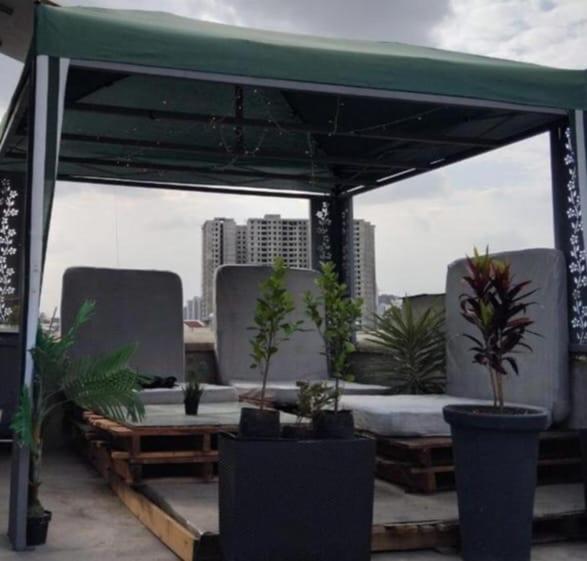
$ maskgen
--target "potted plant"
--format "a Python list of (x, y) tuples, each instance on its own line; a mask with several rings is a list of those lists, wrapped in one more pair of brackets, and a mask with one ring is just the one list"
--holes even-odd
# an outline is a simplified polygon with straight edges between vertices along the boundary
[(335, 394), (332, 410), (325, 410), (313, 418), (315, 436), (326, 438), (351, 438), (354, 431), (352, 412), (348, 410), (338, 410), (341, 392), (340, 381), (353, 379), (350, 373), (350, 356), (355, 350), (353, 338), (356, 323), (361, 316), (362, 300), (349, 298), (347, 285), (339, 281), (334, 264), (329, 261), (321, 265), (321, 273), (316, 282), (319, 289), (318, 297), (308, 291), (305, 295), (306, 312), (315, 325), (323, 339), (329, 378), (333, 378), (335, 382)]
[(240, 436), (268, 438), (279, 437), (280, 433), (279, 416), (279, 411), (271, 409), (266, 409), (266, 392), (270, 369), (271, 359), (279, 351), (279, 345), (289, 339), (293, 333), (300, 329), (302, 321), (292, 322), (288, 321), (288, 317), (294, 310), (293, 296), (288, 292), (285, 286), (285, 277), (287, 270), (283, 258), (279, 257), (274, 262), (272, 272), (269, 277), (260, 284), (260, 294), (257, 300), (254, 318), (254, 325), (248, 329), (255, 332), (251, 340), (251, 354), (252, 362), (251, 367), (259, 370), (261, 376), (262, 384), (259, 409), (251, 408), (242, 408), (239, 429)]
[[(223, 561), (260, 560), (298, 561), (312, 559), (318, 561), (369, 561), (373, 507), (375, 456), (375, 443), (373, 439), (353, 437), (346, 439), (323, 439), (309, 438), (306, 430), (299, 426), (290, 431), (289, 438), (259, 438), (260, 430), (252, 431), (247, 426), (246, 439), (223, 433), (219, 439), (219, 523), (222, 557)], [(271, 278), (263, 284), (255, 318), (256, 334), (252, 341), (254, 366), (260, 367), (263, 381), (262, 400), (263, 406), (270, 361), (280, 343), (300, 327), (301, 322), (288, 322), (287, 317), (293, 310), (293, 301), (284, 288), (284, 268), (282, 260), (277, 260)], [(338, 397), (339, 388), (325, 382), (319, 384), (301, 383), (301, 413), (304, 417), (313, 415)], [(276, 437), (279, 426), (278, 419), (270, 431), (264, 429), (261, 434)], [(262, 409), (259, 414), (265, 415), (268, 410)]]
[(45, 509), (40, 501), (39, 494), (41, 475), (44, 430), (50, 415), (67, 403), (73, 403), (83, 408), (97, 411), (116, 420), (124, 420), (127, 416), (139, 420), (145, 412), (139, 397), (140, 386), (137, 374), (128, 367), (128, 362), (135, 350), (134, 346), (127, 346), (104, 356), (73, 359), (68, 355), (79, 328), (92, 318), (95, 303), (85, 302), (81, 307), (70, 330), (59, 339), (50, 329), (47, 333), (40, 329), (37, 334), (36, 346), (30, 351), (34, 361), (32, 392), (27, 387), (23, 389), (11, 426), (19, 445), (30, 447), (30, 472), (28, 494), (27, 545), (40, 545), (46, 542), (47, 532), (52, 513)]
[(414, 313), (410, 299), (405, 299), (401, 307), (391, 306), (381, 315), (375, 315), (375, 327), (368, 332), (370, 341), (378, 345), (384, 352), (385, 366), (383, 372), (372, 373), (372, 383), (380, 383), (390, 386), (393, 392), (399, 394), (435, 394), (444, 393), (446, 385), (446, 338), (444, 330), (444, 312), (433, 307), (427, 308), (419, 317)]
[(202, 388), (201, 388), (197, 374), (192, 374), (188, 379), (183, 389), (184, 395), (184, 406), (186, 415), (197, 415), (201, 396), (203, 392)]
[(331, 406), (336, 398), (336, 389), (332, 387), (325, 382), (318, 382), (298, 381), (297, 385), (299, 389), (296, 411), (297, 414), (296, 425), (290, 426), (284, 426), (282, 433), (285, 438), (309, 438), (313, 436), (312, 426), (308, 426), (307, 421), (313, 419), (327, 407)]
[(488, 406), (472, 405), (450, 405), (444, 408), (444, 418), (450, 424), (453, 441), (463, 558), (467, 561), (528, 561), (530, 557), (534, 494), (536, 483), (538, 444), (538, 434), (548, 426), (548, 415), (545, 410), (531, 407), (514, 407), (505, 405), (504, 380), (509, 373), (519, 374), (515, 354), (521, 349), (532, 351), (525, 338), (533, 321), (525, 315), (530, 304), (529, 297), (535, 291), (528, 291), (529, 281), (515, 282), (509, 265), (489, 256), (488, 251), (482, 256), (475, 250), (473, 258), (467, 258), (467, 273), (463, 278), (470, 291), (460, 296), (461, 313), (464, 319), (476, 329), (476, 334), (464, 333), (472, 342), (473, 362), (486, 367), (493, 394), (493, 404)]

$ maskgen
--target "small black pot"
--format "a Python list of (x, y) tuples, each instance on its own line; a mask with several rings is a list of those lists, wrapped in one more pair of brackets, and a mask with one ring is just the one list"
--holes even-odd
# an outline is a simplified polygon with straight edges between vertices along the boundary
[(548, 424), (548, 415), (545, 410), (537, 409), (506, 408), (503, 413), (497, 413), (493, 407), (473, 406), (446, 406), (443, 411), (445, 420), (450, 424), (452, 432), (462, 551), (464, 561), (529, 561), (532, 541), (533, 506), (536, 483), (539, 432), (545, 430)]
[(184, 400), (185, 414), (188, 415), (197, 415), (199, 406), (200, 398), (196, 399)]
[(53, 514), (49, 511), (45, 510), (43, 516), (39, 517), (31, 517), (27, 518), (26, 539), (27, 546), (36, 546), (46, 544), (49, 523)]
[(242, 408), (239, 427), (239, 436), (242, 438), (279, 438), (280, 434), (280, 424), (279, 411), (275, 410), (264, 410), (252, 408)]
[(346, 439), (353, 438), (354, 434), (354, 421), (352, 411), (348, 410), (336, 411), (322, 411), (314, 417), (312, 422), (315, 438), (323, 438)]
[(313, 431), (311, 427), (306, 425), (287, 425), (282, 428), (282, 437), (285, 439), (293, 439), (298, 440), (311, 439), (313, 436)]
[(585, 508), (587, 511), (587, 429), (582, 429), (578, 431), (580, 440), (582, 461), (582, 469), (584, 488), (585, 504)]

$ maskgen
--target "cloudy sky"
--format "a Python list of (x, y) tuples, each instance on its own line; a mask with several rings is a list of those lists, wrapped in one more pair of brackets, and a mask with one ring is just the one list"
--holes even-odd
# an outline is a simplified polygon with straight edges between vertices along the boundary
[[(367, 219), (376, 225), (377, 273), (379, 291), (399, 294), (442, 291), (446, 264), (477, 245), (499, 250), (553, 245), (547, 137), (538, 138), (355, 198), (355, 217)], [(61, 4), (125, 8), (162, 9), (190, 17), (274, 30), (363, 39), (398, 41), (570, 68), (585, 68), (587, 47), (587, 0), (362, 0), (165, 0), (63, 0)], [(304, 201), (134, 190), (122, 190), (60, 183), (57, 190), (41, 309), (49, 313), (59, 303), (61, 275), (67, 266), (90, 265), (174, 270), (182, 276), (185, 297), (200, 293), (201, 227), (204, 220), (216, 216), (230, 216), (242, 222), (248, 217), (278, 212), (291, 217), (307, 216), (308, 208)], [(0, 83), (0, 110), (4, 112), (20, 66), (0, 56), (3, 79)]]

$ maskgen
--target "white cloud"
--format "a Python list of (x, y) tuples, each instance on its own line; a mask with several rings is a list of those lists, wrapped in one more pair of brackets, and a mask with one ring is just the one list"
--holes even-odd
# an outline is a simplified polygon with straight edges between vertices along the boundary
[[(553, 244), (547, 137), (541, 137), (356, 198), (355, 215), (376, 223), (378, 281), (382, 291), (400, 292), (442, 291), (446, 264), (477, 245), (501, 249)], [(215, 21), (287, 31), (378, 40), (401, 41), (568, 68), (584, 68), (587, 49), (587, 0), (364, 0), (360, 3), (353, 0), (201, 0), (141, 0), (71, 0), (62, 3), (124, 8), (157, 9)], [(200, 225), (206, 218), (222, 215), (241, 219), (274, 211), (290, 216), (304, 216), (308, 210), (305, 202), (276, 199), (129, 190), (120, 191), (117, 199), (108, 188), (61, 185), (57, 192), (42, 307), (49, 312), (59, 301), (61, 273), (68, 266), (86, 264), (113, 266), (119, 266), (169, 269), (181, 273), (187, 297), (199, 291)], [(0, 88), (0, 107), (7, 102), (7, 84), (17, 67), (0, 60), (5, 86)], [(115, 233), (115, 212), (118, 224), (118, 245)]]

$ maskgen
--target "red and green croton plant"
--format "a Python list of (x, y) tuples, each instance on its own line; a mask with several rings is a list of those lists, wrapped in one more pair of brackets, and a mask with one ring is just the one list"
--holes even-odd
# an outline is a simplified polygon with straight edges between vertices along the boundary
[(518, 374), (518, 366), (515, 355), (519, 348), (532, 349), (525, 341), (526, 333), (534, 333), (528, 329), (534, 322), (525, 315), (528, 307), (534, 303), (527, 300), (536, 290), (526, 291), (531, 281), (515, 282), (509, 264), (490, 257), (488, 251), (480, 255), (475, 248), (473, 257), (467, 257), (467, 274), (462, 278), (473, 292), (460, 295), (461, 313), (465, 320), (476, 327), (479, 335), (463, 334), (475, 344), (471, 349), (474, 353), (473, 362), (487, 367), (490, 376), (494, 405), (502, 413), (504, 406), (503, 378), (510, 370)]

